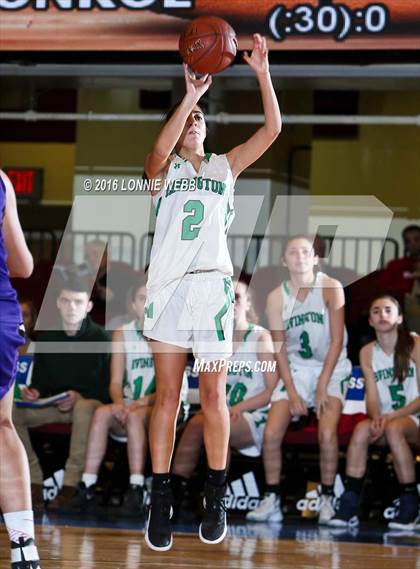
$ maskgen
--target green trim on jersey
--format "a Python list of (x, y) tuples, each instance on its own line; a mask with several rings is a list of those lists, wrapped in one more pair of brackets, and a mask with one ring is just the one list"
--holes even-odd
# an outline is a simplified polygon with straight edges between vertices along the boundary
[(248, 328), (243, 337), (243, 340), (241, 341), (246, 342), (247, 340), (247, 339), (251, 333), (255, 326), (256, 325), (252, 323), (250, 324), (249, 324)]
[(223, 317), (228, 311), (230, 303), (234, 301), (234, 293), (232, 285), (232, 282), (230, 278), (224, 278), (224, 289), (226, 300), (222, 307), (219, 311), (214, 318), (217, 335), (219, 341), (225, 341), (225, 336), (221, 321)]
[(150, 306), (145, 307), (145, 317), (153, 319), (153, 302), (152, 302), (148, 305)]
[(140, 322), (137, 318), (134, 322), (135, 329), (137, 337), (140, 340), (145, 340), (140, 323)]
[(234, 214), (234, 208), (231, 208), (229, 202), (228, 201), (226, 208), (225, 218), (224, 220), (225, 230), (226, 234), (230, 225), (231, 219)]
[(155, 212), (156, 218), (158, 215), (161, 204), (162, 200), (162, 197), (160, 197), (157, 202), (155, 210)]
[(212, 155), (212, 153), (210, 152), (206, 152), (204, 156), (204, 161), (209, 162)]

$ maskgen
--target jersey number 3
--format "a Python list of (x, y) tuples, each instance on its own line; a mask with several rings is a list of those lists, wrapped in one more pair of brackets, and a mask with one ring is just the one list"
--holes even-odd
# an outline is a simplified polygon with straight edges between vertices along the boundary
[(199, 233), (201, 228), (197, 226), (203, 221), (204, 217), (204, 204), (199, 200), (188, 200), (184, 205), (183, 211), (190, 214), (185, 217), (182, 223), (182, 231), (181, 240), (193, 240), (197, 237)]
[(300, 349), (299, 354), (303, 359), (307, 359), (312, 358), (313, 354), (312, 350), (310, 346), (309, 335), (305, 330), (304, 332), (302, 332), (299, 338), (300, 339), (300, 343), (301, 351)]

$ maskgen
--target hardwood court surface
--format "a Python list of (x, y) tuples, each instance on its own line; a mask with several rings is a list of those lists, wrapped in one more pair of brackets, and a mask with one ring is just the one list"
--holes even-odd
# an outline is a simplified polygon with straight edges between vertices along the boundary
[[(420, 569), (420, 551), (416, 546), (386, 545), (374, 543), (354, 543), (340, 542), (328, 539), (328, 533), (319, 532), (319, 539), (304, 538), (304, 534), (298, 539), (281, 539), (233, 536), (227, 538), (221, 545), (209, 546), (201, 543), (196, 534), (176, 534), (173, 550), (163, 554), (152, 552), (145, 546), (143, 532), (129, 530), (73, 527), (45, 525), (37, 527), (37, 538), (43, 569), (138, 569), (142, 568), (195, 569), (203, 568), (232, 569), (293, 569)], [(3, 526), (0, 532), (0, 569), (10, 569), (6, 534)]]

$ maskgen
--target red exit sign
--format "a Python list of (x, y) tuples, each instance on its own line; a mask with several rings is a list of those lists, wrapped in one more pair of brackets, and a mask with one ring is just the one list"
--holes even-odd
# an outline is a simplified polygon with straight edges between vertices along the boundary
[(26, 201), (39, 201), (42, 196), (42, 187), (43, 169), (37, 168), (30, 168), (11, 167), (5, 168), (5, 172), (12, 182), (16, 195), (19, 200)]

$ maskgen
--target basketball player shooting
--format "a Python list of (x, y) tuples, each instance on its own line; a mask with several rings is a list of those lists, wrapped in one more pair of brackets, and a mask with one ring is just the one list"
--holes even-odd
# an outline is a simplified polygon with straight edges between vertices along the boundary
[[(265, 38), (255, 33), (252, 54), (244, 53), (244, 60), (254, 71), (260, 87), (265, 119), (264, 124), (244, 143), (221, 155), (205, 153), (206, 123), (199, 101), (211, 86), (212, 76), (206, 75), (199, 78), (184, 65), (186, 92), (182, 100), (169, 116), (146, 160), (145, 171), (147, 178), (164, 182), (153, 196), (157, 217), (148, 276), (144, 334), (152, 340), (156, 374), (156, 398), (150, 424), (150, 445), (153, 474), (151, 502), (146, 530), (146, 542), (152, 550), (167, 551), (172, 547), (171, 517), (173, 500), (169, 473), (174, 444), (176, 419), (179, 406), (182, 379), (189, 347), (199, 362), (222, 362), (232, 354), (234, 292), (231, 278), (233, 269), (228, 250), (226, 234), (234, 215), (233, 204), (234, 185), (240, 173), (262, 156), (278, 136), (281, 129), (281, 114), (269, 72), (268, 51)], [(227, 530), (224, 502), (229, 431), (229, 413), (226, 403), (226, 367), (219, 365), (216, 371), (200, 372), (199, 385), (208, 468), (205, 490), (203, 519), (199, 531), (200, 540), (209, 545), (224, 540)], [(191, 191), (178, 191), (185, 180)], [(216, 344), (217, 350), (209, 349)]]

